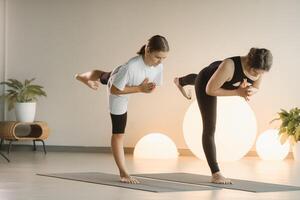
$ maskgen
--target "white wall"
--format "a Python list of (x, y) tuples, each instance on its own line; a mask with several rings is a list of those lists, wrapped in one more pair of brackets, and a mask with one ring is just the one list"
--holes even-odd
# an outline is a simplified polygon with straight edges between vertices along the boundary
[[(135, 94), (130, 100), (126, 142), (126, 147), (132, 147), (145, 133), (159, 131), (169, 135), (176, 143), (179, 148), (186, 148), (182, 134), (182, 122), (184, 114), (190, 103), (181, 96), (172, 82), (173, 77), (193, 72), (197, 73), (204, 67), (216, 59), (222, 59), (230, 56), (246, 54), (250, 47), (265, 47), (272, 51), (274, 58), (273, 69), (265, 76), (260, 92), (250, 102), (257, 115), (259, 129), (258, 133), (269, 127), (269, 122), (280, 108), (288, 109), (294, 106), (300, 106), (300, 95), (298, 87), (300, 68), (299, 54), (300, 50), (300, 0), (257, 0), (249, 1), (229, 0), (225, 1), (209, 0), (191, 0), (187, 1), (171, 0), (155, 0), (151, 1), (131, 0), (124, 1), (118, 0), (8, 0), (7, 5), (7, 77), (21, 79), (37, 77), (36, 83), (44, 86), (48, 94), (48, 98), (41, 98), (38, 104), (37, 120), (47, 120), (52, 132), (47, 143), (55, 145), (110, 146), (111, 126), (107, 106), (106, 88), (102, 87), (97, 93), (73, 80), (73, 75), (78, 72), (82, 72), (96, 68), (106, 70), (110, 70), (128, 60), (153, 34), (161, 34), (168, 38), (171, 50), (169, 56), (165, 62), (164, 85), (154, 93), (150, 95)], [(13, 115), (9, 113), (7, 117), (12, 120)]]
[[(5, 0), (0, 0), (0, 82), (4, 81), (5, 63)], [(4, 103), (3, 99), (0, 99), (0, 121), (3, 120), (4, 120)], [(0, 86), (0, 95), (2, 95), (4, 91), (3, 92), (4, 87), (2, 86)]]

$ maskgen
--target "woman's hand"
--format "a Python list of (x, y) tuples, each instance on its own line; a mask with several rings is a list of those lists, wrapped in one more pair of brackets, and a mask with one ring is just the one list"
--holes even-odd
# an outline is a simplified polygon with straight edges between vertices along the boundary
[(249, 96), (251, 96), (257, 93), (258, 91), (258, 89), (252, 86), (249, 86), (248, 93)]
[(144, 93), (150, 93), (155, 89), (156, 85), (155, 83), (151, 82), (150, 83), (148, 78), (147, 78), (138, 86), (140, 87), (140, 91)]
[(253, 89), (252, 91), (253, 86), (252, 88), (249, 83), (248, 84), (247, 79), (244, 79), (243, 84), (242, 82), (237, 90), (237, 95), (241, 97), (245, 98), (246, 101), (249, 101), (250, 99), (249, 97), (254, 94), (252, 93)]

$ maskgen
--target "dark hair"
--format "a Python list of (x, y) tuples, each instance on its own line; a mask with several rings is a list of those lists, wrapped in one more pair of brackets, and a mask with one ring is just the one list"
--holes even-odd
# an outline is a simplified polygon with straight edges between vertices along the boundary
[[(165, 37), (158, 35), (156, 35), (152, 37), (148, 40), (147, 49), (148, 47), (150, 52), (159, 51), (167, 52), (169, 51), (169, 47), (168, 42)], [(145, 53), (146, 45), (145, 45), (141, 47), (141, 48), (137, 53), (137, 54), (142, 55), (146, 54)]]
[(273, 57), (270, 51), (270, 50), (263, 48), (251, 48), (247, 56), (247, 61), (250, 67), (252, 68), (259, 69), (267, 71), (269, 71), (271, 67), (273, 61)]

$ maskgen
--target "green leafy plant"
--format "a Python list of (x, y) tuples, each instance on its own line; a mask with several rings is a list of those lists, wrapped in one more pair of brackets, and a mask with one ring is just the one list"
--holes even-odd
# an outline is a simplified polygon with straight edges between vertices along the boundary
[(283, 109), (282, 108), (280, 112), (278, 112), (279, 117), (271, 121), (280, 120), (281, 120), (281, 124), (280, 126), (279, 133), (281, 136), (281, 143), (285, 143), (285, 142), (289, 137), (291, 140), (292, 144), (296, 142), (300, 141), (300, 109), (296, 107), (294, 108), (293, 108), (289, 111), (287, 111)]
[(15, 104), (16, 103), (33, 102), (37, 101), (37, 97), (42, 96), (47, 96), (45, 91), (44, 91), (42, 86), (38, 85), (33, 85), (32, 82), (36, 79), (34, 78), (29, 80), (25, 80), (24, 83), (21, 82), (15, 79), (8, 79), (8, 81), (1, 82), (0, 84), (2, 85), (6, 85), (10, 88), (7, 89), (5, 94), (0, 97), (4, 98), (8, 103), (8, 109), (10, 110), (14, 108)]

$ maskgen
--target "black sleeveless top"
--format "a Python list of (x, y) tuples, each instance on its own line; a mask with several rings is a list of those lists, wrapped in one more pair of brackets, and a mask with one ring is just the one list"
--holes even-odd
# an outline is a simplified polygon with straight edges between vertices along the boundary
[[(244, 74), (241, 62), (241, 60), (240, 56), (237, 56), (233, 57), (227, 58), (233, 60), (234, 64), (234, 72), (233, 76), (231, 80), (224, 83), (221, 87), (221, 88), (229, 90), (233, 90), (238, 88), (241, 83), (245, 80), (246, 78), (248, 83), (253, 84), (254, 81), (249, 78)], [(222, 61), (215, 61), (205, 68), (203, 70), (205, 74), (205, 75), (208, 79), (209, 80), (214, 73), (218, 68)]]

